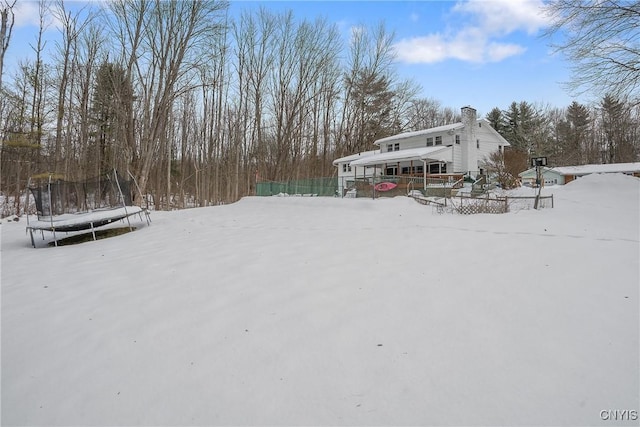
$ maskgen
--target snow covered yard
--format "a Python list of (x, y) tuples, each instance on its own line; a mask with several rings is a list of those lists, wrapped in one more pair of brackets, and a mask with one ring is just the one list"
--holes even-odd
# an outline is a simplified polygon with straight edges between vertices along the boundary
[(556, 209), (518, 211), (503, 215), (442, 215), (409, 199), (246, 198), (232, 205), (172, 212), (153, 212), (151, 226), (118, 237), (59, 248), (31, 248), (24, 221), (1, 224), (2, 425), (601, 425), (638, 424), (638, 420), (608, 421), (601, 411), (639, 411), (639, 338), (640, 180), (620, 175), (586, 177), (554, 190)]

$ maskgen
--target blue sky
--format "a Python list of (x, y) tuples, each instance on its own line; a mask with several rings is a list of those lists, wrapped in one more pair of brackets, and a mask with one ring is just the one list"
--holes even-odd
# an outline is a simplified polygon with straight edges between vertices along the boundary
[[(561, 56), (552, 54), (548, 39), (542, 38), (541, 34), (548, 22), (540, 12), (542, 0), (467, 0), (455, 1), (231, 1), (231, 14), (236, 15), (242, 10), (262, 6), (277, 12), (291, 9), (297, 19), (326, 18), (338, 26), (346, 43), (354, 27), (375, 25), (381, 22), (396, 35), (397, 70), (400, 77), (414, 80), (422, 86), (421, 96), (436, 99), (444, 106), (457, 109), (465, 105), (472, 105), (482, 114), (487, 114), (494, 106), (505, 110), (512, 101), (526, 101), (554, 107), (567, 107), (574, 99), (587, 103), (589, 99), (571, 97), (564, 89), (562, 84), (570, 78), (569, 65)], [(20, 60), (30, 55), (28, 43), (34, 43), (37, 35), (37, 3), (24, 0), (18, 0), (14, 38), (7, 53), (5, 75)], [(45, 33), (49, 39), (49, 49), (53, 49), (57, 32), (53, 26)], [(67, 2), (68, 6), (82, 3)]]

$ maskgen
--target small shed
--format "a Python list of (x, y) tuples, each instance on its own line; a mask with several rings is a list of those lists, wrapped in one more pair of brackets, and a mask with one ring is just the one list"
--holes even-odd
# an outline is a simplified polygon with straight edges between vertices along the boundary
[[(541, 171), (543, 179), (543, 185), (564, 185), (580, 177), (596, 173), (621, 173), (637, 177), (640, 177), (640, 162), (634, 162), (630, 163), (594, 164), (587, 165), (552, 167), (554, 168), (542, 167)], [(519, 174), (523, 184), (535, 185), (536, 181), (536, 168), (531, 168)]]
[[(541, 167), (542, 181), (543, 186), (554, 185), (561, 185), (565, 184), (565, 177), (561, 173), (557, 171), (552, 168), (545, 167)], [(519, 176), (521, 180), (523, 185), (535, 186), (537, 177), (536, 168), (532, 168), (520, 173)]]

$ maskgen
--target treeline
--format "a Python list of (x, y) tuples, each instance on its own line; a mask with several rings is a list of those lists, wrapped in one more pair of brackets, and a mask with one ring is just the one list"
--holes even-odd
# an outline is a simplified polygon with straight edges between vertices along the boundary
[(504, 110), (495, 108), (487, 114), (486, 118), (498, 132), (510, 142), (511, 148), (533, 156), (546, 156), (551, 164), (555, 166), (609, 163), (634, 162), (640, 160), (640, 105), (606, 95), (595, 105), (589, 106), (574, 102), (566, 108), (536, 106), (525, 101), (514, 102)]
[[(291, 12), (275, 13), (262, 9), (230, 18), (227, 2), (174, 2), (139, 0), (116, 0), (105, 3), (106, 9), (67, 10), (62, 2), (51, 5), (40, 2), (41, 27), (33, 42), (31, 55), (0, 87), (1, 192), (10, 198), (23, 192), (29, 178), (54, 174), (69, 180), (81, 180), (114, 168), (134, 174), (144, 194), (149, 194), (159, 209), (231, 202), (253, 193), (258, 180), (285, 180), (335, 175), (334, 158), (372, 148), (373, 140), (405, 131), (423, 129), (457, 121), (459, 108), (443, 107), (439, 101), (420, 97), (421, 87), (396, 75), (392, 45), (394, 36), (382, 26), (354, 29), (348, 42), (343, 42), (336, 26), (320, 18), (314, 21), (298, 20)], [(631, 161), (638, 159), (638, 109), (625, 101), (606, 97), (599, 106), (588, 107), (575, 103), (564, 109), (536, 107), (524, 101), (489, 113), (489, 121), (522, 153), (550, 156), (556, 164)], [(44, 23), (51, 14), (63, 25), (55, 54), (45, 55)]]

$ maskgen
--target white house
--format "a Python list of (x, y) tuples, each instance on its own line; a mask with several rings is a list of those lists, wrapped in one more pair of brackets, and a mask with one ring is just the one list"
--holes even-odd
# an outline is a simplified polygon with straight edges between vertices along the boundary
[(461, 108), (461, 122), (418, 131), (403, 133), (374, 141), (378, 149), (336, 159), (333, 163), (338, 169), (338, 181), (341, 193), (358, 179), (364, 179), (376, 176), (419, 176), (424, 178), (425, 186), (428, 177), (451, 178), (466, 175), (474, 177), (482, 173), (481, 162), (491, 153), (510, 145), (489, 123), (486, 119), (478, 119), (475, 108), (468, 106)]
[[(543, 185), (564, 185), (580, 177), (596, 173), (620, 173), (640, 177), (640, 161), (633, 163), (592, 164), (575, 166), (550, 167), (543, 167), (541, 170)], [(531, 168), (519, 174), (523, 184), (536, 185), (536, 172), (535, 168)]]

